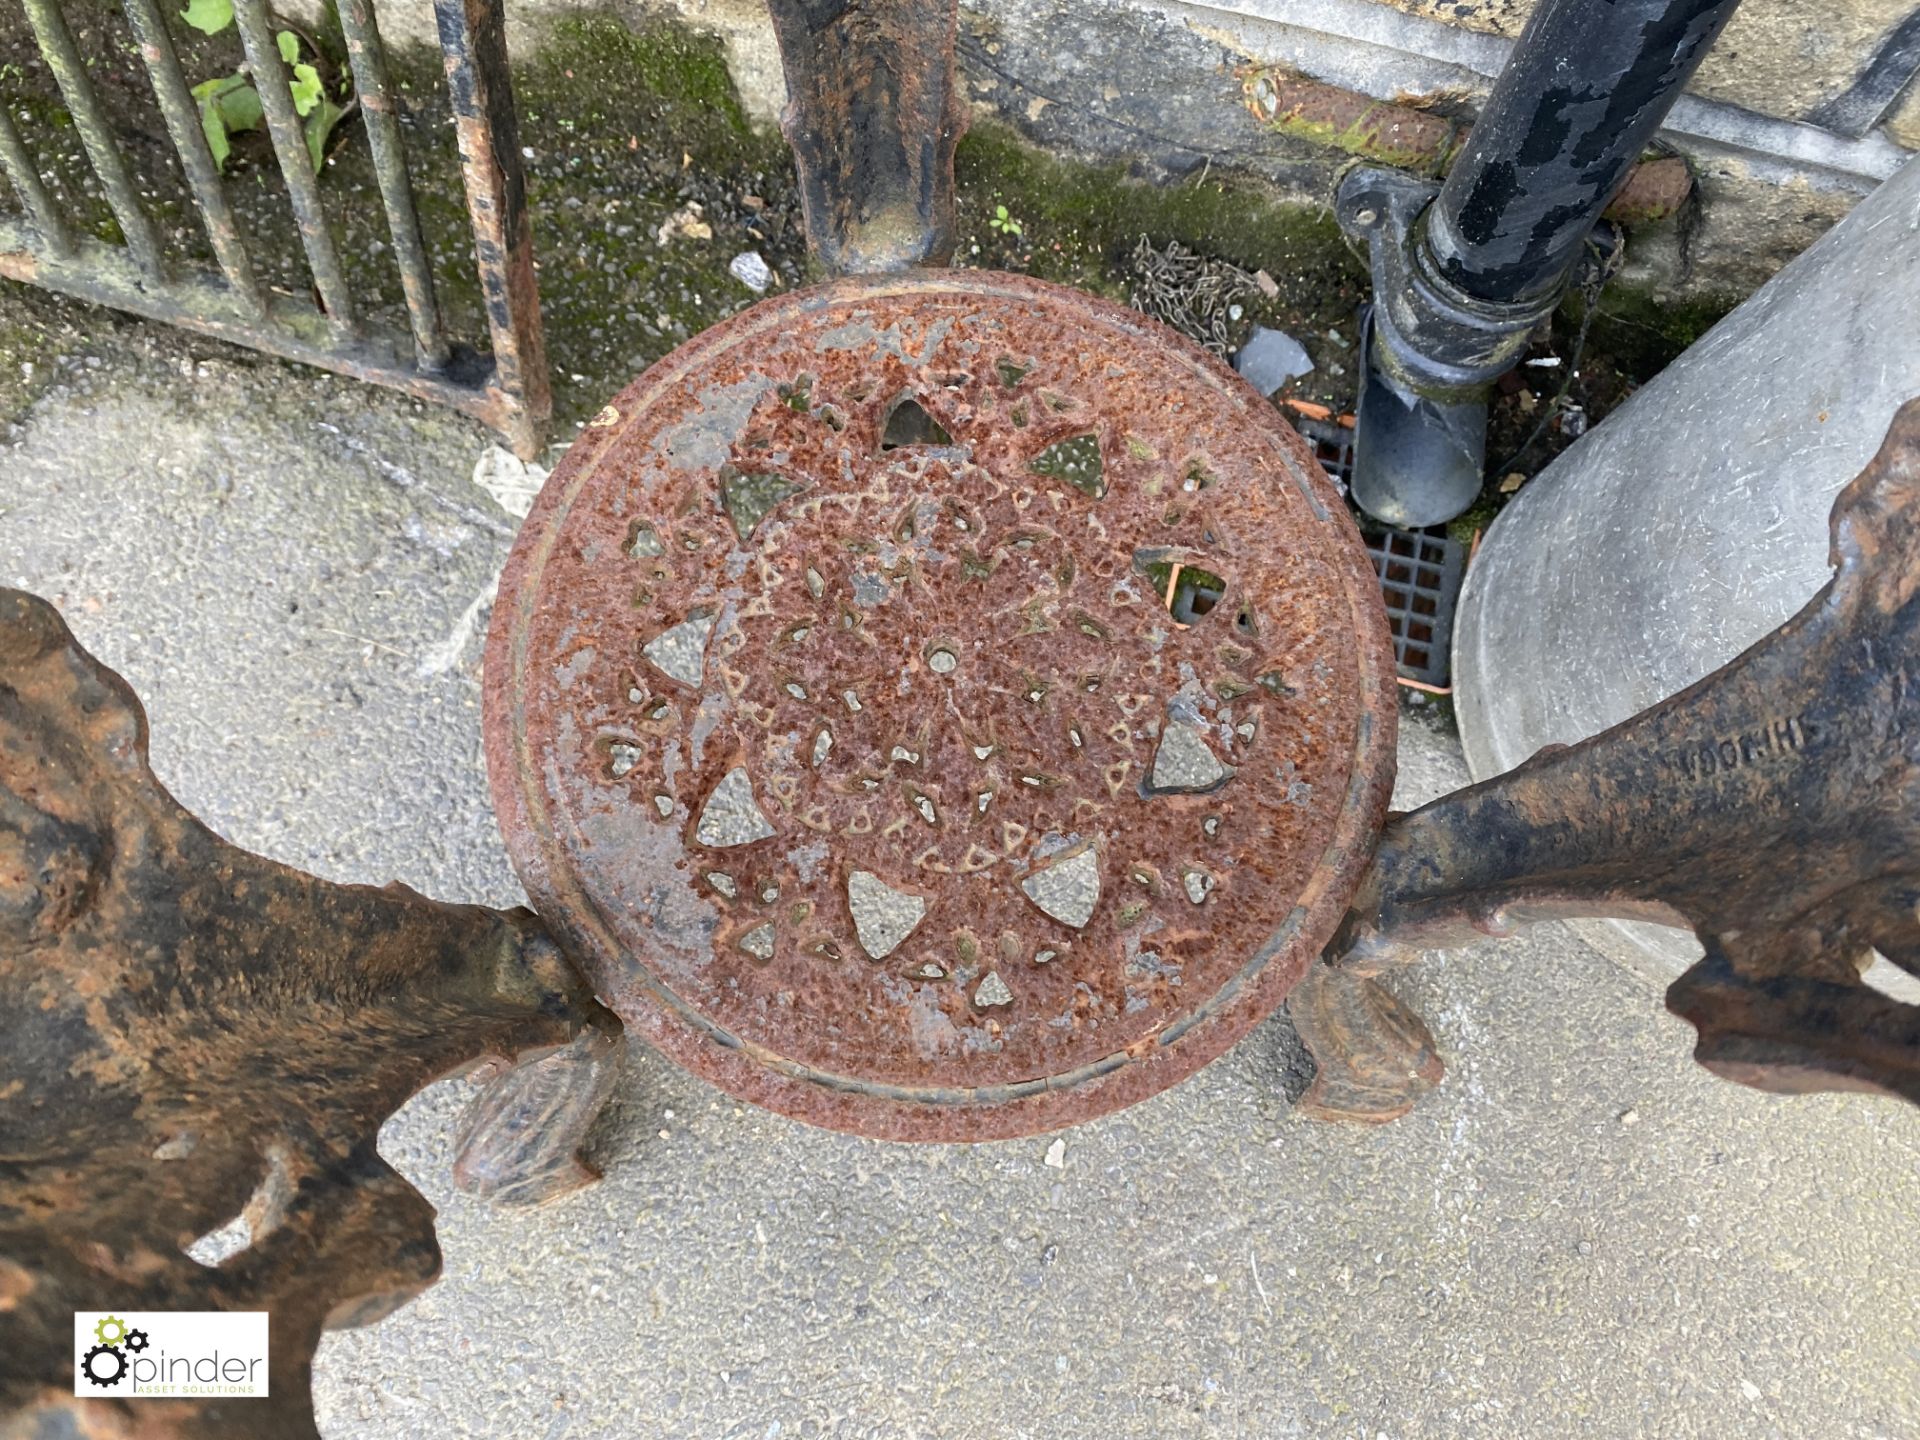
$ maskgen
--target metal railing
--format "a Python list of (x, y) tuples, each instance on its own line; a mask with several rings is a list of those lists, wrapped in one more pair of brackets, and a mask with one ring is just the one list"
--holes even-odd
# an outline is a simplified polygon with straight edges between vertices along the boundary
[(233, 0), (234, 20), (311, 280), (311, 297), (263, 285), (230, 201), (158, 0), (121, 0), (183, 175), (188, 198), (211, 247), (213, 267), (167, 254), (132, 176), (127, 156), (57, 0), (23, 0), (35, 44), (50, 71), (118, 231), (119, 244), (89, 236), (61, 209), (34, 154), (35, 131), (16, 126), (11, 95), (0, 109), (0, 159), (18, 209), (0, 216), (0, 275), (408, 393), (477, 417), (527, 459), (547, 440), (551, 403), (534, 271), (526, 187), (507, 63), (502, 0), (434, 0), (490, 351), (449, 340), (423, 236), (397, 114), (396, 94), (370, 0), (340, 0), (337, 13), (411, 334), (368, 318), (351, 290), (291, 92), (289, 67), (278, 48), (265, 0)]

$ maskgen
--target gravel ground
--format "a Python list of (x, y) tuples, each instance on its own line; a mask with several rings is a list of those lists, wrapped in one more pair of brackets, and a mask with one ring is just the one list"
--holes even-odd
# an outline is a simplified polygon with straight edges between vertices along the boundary
[[(1689, 1033), (1640, 982), (1554, 926), (1521, 940), (1435, 960), (1404, 982), (1450, 1059), (1449, 1080), (1410, 1117), (1380, 1131), (1317, 1126), (1289, 1109), (1297, 1045), (1282, 1018), (1173, 1093), (1069, 1133), (1055, 1166), (1045, 1138), (991, 1145), (898, 1147), (817, 1131), (742, 1106), (651, 1056), (637, 1058), (597, 1139), (605, 1182), (531, 1215), (491, 1210), (450, 1190), (449, 1141), (466, 1082), (433, 1087), (387, 1125), (382, 1148), (441, 1209), (443, 1283), (380, 1326), (330, 1337), (316, 1366), (320, 1424), (327, 1437), (1007, 1437), (1767, 1437), (1920, 1436), (1920, 1266), (1909, 1237), (1920, 1199), (1920, 1117), (1891, 1103), (1832, 1097), (1777, 1101), (1713, 1080), (1688, 1061)], [(238, 842), (339, 880), (400, 881), (445, 898), (510, 904), (520, 896), (488, 812), (480, 757), (478, 637), (514, 523), (468, 480), (485, 438), (470, 425), (386, 394), (73, 311), (79, 329), (55, 327), (0, 464), (0, 580), (53, 598), (86, 644), (127, 675), (150, 707), (155, 768), (185, 803)], [(1412, 724), (1402, 745), (1402, 805), (1465, 778), (1453, 738)]]

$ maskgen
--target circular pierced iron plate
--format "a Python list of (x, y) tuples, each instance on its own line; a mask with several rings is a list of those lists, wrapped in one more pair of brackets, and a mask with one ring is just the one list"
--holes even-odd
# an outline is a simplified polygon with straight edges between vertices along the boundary
[(527, 889), (628, 1024), (694, 1071), (743, 1097), (813, 1122), (894, 1138), (973, 1139), (1026, 1133), (1093, 1116), (1156, 1092), (1218, 1055), (1277, 1005), (1331, 935), (1370, 852), (1390, 789), (1396, 700), (1382, 605), (1355, 527), (1301, 440), (1235, 376), (1175, 335), (1130, 311), (1035, 281), (977, 272), (856, 279), (765, 302), (698, 337), (640, 377), (587, 427), (542, 492), (507, 566), (486, 660), (488, 766), (505, 835)]

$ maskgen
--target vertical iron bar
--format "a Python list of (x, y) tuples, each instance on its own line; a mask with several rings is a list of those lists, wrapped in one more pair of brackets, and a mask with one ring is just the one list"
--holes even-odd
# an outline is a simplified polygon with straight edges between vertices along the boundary
[(123, 6), (147, 67), (159, 107), (180, 159), (212, 248), (233, 297), (250, 316), (258, 318), (266, 313), (265, 303), (215, 167), (197, 111), (156, 0), (123, 0)]
[(49, 255), (57, 258), (69, 255), (72, 250), (72, 239), (64, 221), (42, 183), (34, 160), (22, 142), (5, 106), (0, 104), (0, 164), (5, 170), (12, 187), (27, 209), (39, 238)]
[[(233, 12), (280, 169), (284, 178), (316, 288), (332, 326), (341, 338), (351, 338), (358, 333), (344, 275), (332, 240), (300, 121), (293, 107), (289, 72), (279, 53), (264, 0), (233, 0)], [(28, 4), (46, 4), (49, 0), (28, 0)]]
[(495, 371), (493, 385), (508, 407), (496, 423), (523, 458), (534, 458), (544, 441), (552, 407), (533, 261), (530, 218), (509, 73), (501, 0), (435, 0), (435, 12), (453, 109), (481, 285), (489, 323)]
[(369, 0), (341, 0), (338, 10), (392, 240), (420, 362), (423, 369), (437, 372), (447, 365), (450, 353), (437, 305), (433, 281), (414, 205), (408, 168), (399, 131), (383, 46)]
[(23, 0), (39, 48), (48, 63), (122, 233), (128, 250), (143, 272), (156, 281), (165, 279), (158, 243), (90, 81), (86, 69), (55, 0)]

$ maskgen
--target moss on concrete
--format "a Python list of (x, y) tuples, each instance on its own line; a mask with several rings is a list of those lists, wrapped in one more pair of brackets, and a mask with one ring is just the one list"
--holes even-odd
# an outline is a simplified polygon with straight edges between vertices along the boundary
[[(805, 250), (790, 154), (777, 132), (750, 124), (734, 92), (719, 43), (664, 20), (636, 29), (608, 14), (562, 19), (514, 74), (532, 196), (543, 310), (563, 439), (617, 387), (678, 344), (757, 298), (726, 267), (743, 250), (758, 250), (786, 288), (816, 277)], [(961, 143), (957, 168), (962, 264), (1021, 271), (1125, 301), (1128, 255), (1143, 234), (1160, 246), (1170, 241), (1272, 276), (1279, 294), (1248, 296), (1247, 316), (1303, 335), (1321, 363), (1308, 390), (1335, 404), (1349, 392), (1353, 312), (1364, 291), (1365, 271), (1324, 211), (1276, 202), (1259, 184), (1216, 173), (1164, 187), (1133, 179), (1121, 165), (1079, 163), (1048, 156), (997, 124), (979, 124)], [(476, 335), (482, 317), (465, 246), (464, 203), (450, 146), (420, 145), (414, 159), (423, 220), (443, 281), (441, 297), (457, 330)], [(430, 120), (439, 57), (423, 49), (400, 57), (412, 103)], [(329, 177), (336, 193), (364, 188), (357, 150), (338, 155)], [(682, 226), (662, 244), (658, 233), (694, 204), (709, 237)], [(376, 214), (349, 254), (378, 257)], [(996, 206), (1004, 206), (1022, 229), (1017, 237), (990, 226)], [(369, 262), (359, 282), (373, 291), (392, 287)], [(425, 142), (434, 131), (424, 122), (414, 132)]]
[[(741, 250), (758, 250), (785, 287), (817, 278), (806, 255), (789, 152), (776, 132), (750, 123), (734, 91), (720, 42), (663, 19), (636, 28), (610, 13), (561, 19), (515, 74), (532, 190), (543, 305), (563, 434), (601, 405), (607, 393), (676, 345), (756, 298), (726, 268)], [(1304, 342), (1317, 365), (1295, 393), (1343, 411), (1352, 407), (1357, 372), (1355, 311), (1367, 296), (1366, 266), (1324, 209), (1281, 200), (1259, 180), (1211, 169), (1169, 185), (1137, 179), (1124, 164), (1082, 162), (1045, 153), (999, 123), (980, 121), (963, 138), (957, 159), (960, 264), (1019, 271), (1124, 301), (1130, 288), (1128, 257), (1142, 236), (1161, 248), (1171, 242), (1270, 277), (1275, 294), (1249, 294), (1245, 319), (1286, 330)], [(1673, 357), (1724, 312), (1725, 304), (1698, 301), (1675, 305), (1616, 286), (1593, 327), (1579, 398), (1593, 420)], [(470, 268), (454, 253), (467, 242), (457, 171), (449, 161), (419, 176), (451, 285), (449, 306), (472, 334), (481, 316)], [(437, 88), (438, 55), (422, 50), (406, 60), (416, 103), (428, 105)], [(658, 232), (693, 204), (711, 238), (682, 231), (659, 244)], [(1572, 308), (1557, 328), (1562, 350), (1579, 319)], [(1001, 206), (1019, 233), (993, 224)], [(1537, 467), (1556, 446), (1549, 442), (1531, 459)]]
[[(606, 15), (559, 20), (541, 49), (514, 73), (532, 202), (542, 304), (562, 436), (604, 403), (608, 393), (686, 339), (756, 298), (727, 268), (742, 251), (758, 250), (786, 287), (804, 280), (805, 260), (789, 154), (778, 135), (752, 127), (738, 102), (718, 42), (662, 20), (637, 31)], [(434, 228), (450, 248), (465, 240), (464, 200), (456, 171), (432, 178)], [(459, 276), (450, 304), (472, 334), (481, 317), (469, 264), (443, 267)], [(410, 71), (439, 64), (436, 54), (410, 55)]]
[[(1645, 378), (1657, 373), (1716, 324), (1743, 298), (1736, 295), (1719, 295), (1677, 300), (1647, 288), (1615, 283), (1602, 295), (1590, 337), (1590, 345), (1624, 371)], [(1578, 320), (1579, 300), (1569, 300), (1568, 313)]]
[[(957, 162), (964, 261), (1023, 269), (1038, 276), (1119, 295), (1123, 288), (1116, 271), (1141, 234), (1161, 245), (1170, 240), (1275, 277), (1288, 276), (1302, 292), (1357, 285), (1365, 273), (1327, 212), (1318, 208), (1277, 202), (1260, 185), (1228, 174), (1203, 171), (1192, 179), (1161, 185), (1130, 178), (1123, 165), (1080, 163), (1051, 156), (1019, 139), (1009, 128), (993, 123), (977, 123), (962, 141)], [(1001, 203), (1021, 221), (1023, 234), (1013, 238), (991, 230), (986, 222)]]

